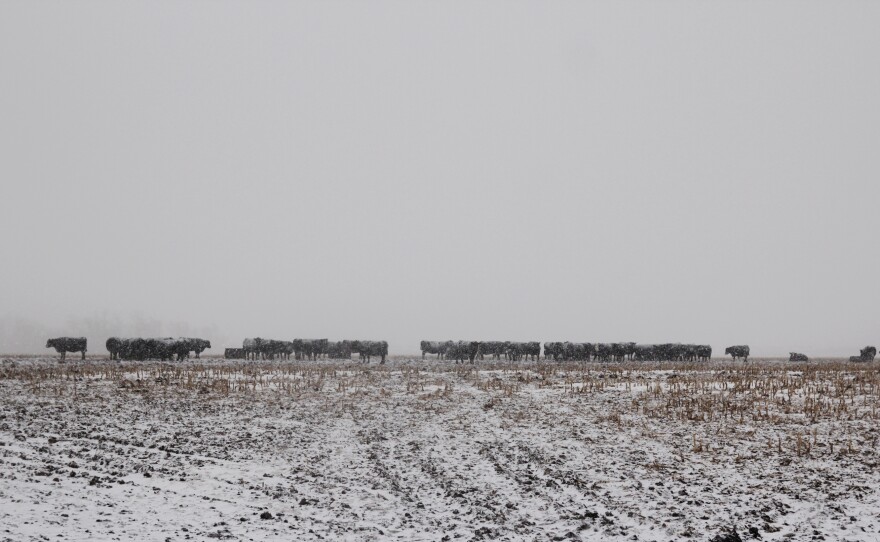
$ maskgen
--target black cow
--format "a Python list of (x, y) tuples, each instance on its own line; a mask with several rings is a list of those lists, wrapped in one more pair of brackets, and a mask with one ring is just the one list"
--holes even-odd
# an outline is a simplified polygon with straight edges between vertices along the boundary
[(512, 346), (513, 343), (509, 341), (486, 341), (481, 343), (480, 355), (480, 359), (484, 359), (484, 356), (488, 355), (497, 361), (503, 357), (510, 359)]
[(425, 359), (426, 354), (436, 354), (438, 359), (443, 359), (444, 356), (448, 347), (448, 341), (444, 342), (440, 341), (421, 341), (420, 346), (422, 353), (422, 359)]
[(696, 350), (696, 355), (698, 360), (707, 362), (711, 360), (712, 352), (712, 347), (709, 345), (697, 345)]
[(329, 341), (328, 339), (294, 339), (293, 343), (294, 351), (296, 359), (316, 360), (321, 356), (327, 353)]
[(633, 349), (634, 350), (633, 359), (639, 361), (652, 361), (656, 360), (656, 351), (655, 353), (656, 346), (652, 344), (636, 344)]
[(124, 343), (127, 339), (123, 339), (118, 337), (111, 337), (106, 340), (105, 346), (110, 355), (110, 360), (120, 360), (120, 353), (123, 347)]
[(165, 338), (160, 340), (161, 344), (162, 344), (160, 352), (162, 359), (172, 359), (176, 356), (177, 361), (182, 361), (188, 358), (191, 350), (196, 348), (191, 339), (183, 338), (173, 339), (175, 338)]
[(372, 356), (380, 357), (380, 363), (384, 365), (388, 352), (388, 345), (387, 341), (362, 341), (361, 355), (366, 357), (366, 362), (369, 363)]
[(477, 341), (458, 341), (450, 343), (447, 353), (447, 359), (454, 359), (456, 363), (463, 362), (467, 359), (473, 364), (475, 360), (479, 355), (481, 350), (481, 343)]
[(860, 356), (852, 356), (848, 359), (852, 362), (870, 362), (874, 361), (877, 353), (877, 349), (872, 346), (867, 346), (860, 350)]
[(352, 349), (350, 341), (345, 340), (341, 341), (328, 341), (327, 350), (327, 355), (329, 359), (351, 359)]
[[(543, 347), (545, 359), (552, 359), (555, 361), (589, 361), (593, 355), (597, 351), (596, 347), (599, 346), (591, 343), (571, 342), (545, 342)], [(534, 352), (534, 343), (523, 343), (531, 345), (529, 348)], [(528, 354), (533, 356), (533, 353)], [(597, 353), (596, 357), (599, 357)]]
[(543, 347), (544, 351), (544, 357), (547, 361), (552, 358), (555, 361), (559, 361), (562, 359), (563, 351), (563, 342), (545, 342)]
[(789, 361), (796, 362), (805, 362), (809, 361), (809, 357), (802, 353), (791, 352), (790, 355)]
[(243, 348), (226, 348), (224, 352), (224, 359), (245, 359), (247, 354)]
[(245, 359), (251, 359), (256, 360), (263, 356), (263, 345), (265, 340), (259, 337), (255, 338), (247, 338), (243, 340), (242, 348), (245, 352)]
[(294, 352), (293, 343), (292, 341), (282, 341), (269, 339), (262, 342), (259, 349), (264, 359), (275, 359), (276, 357), (280, 359), (290, 359), (290, 355)]
[(742, 357), (744, 361), (748, 361), (750, 350), (748, 345), (737, 345), (733, 346), (727, 347), (725, 351), (725, 355), (731, 355), (735, 361), (738, 357)]
[(265, 339), (257, 337), (244, 339), (242, 349), (245, 354), (245, 359), (251, 359), (256, 360), (261, 359), (266, 360), (278, 358), (283, 359), (289, 359), (291, 354), (295, 352), (295, 341), (285, 341), (269, 339)]
[(565, 361), (589, 361), (593, 353), (593, 345), (589, 343), (574, 343), (566, 341), (567, 342), (562, 343), (562, 359)]
[(377, 356), (381, 358), (380, 364), (384, 364), (388, 353), (388, 341), (351, 340), (353, 341), (346, 341), (350, 344), (351, 352), (358, 353), (360, 358), (361, 362), (369, 363), (372, 356)]
[(671, 347), (671, 355), (673, 361), (687, 361), (688, 351), (687, 345), (680, 343), (673, 343)]
[(539, 359), (541, 350), (541, 345), (539, 341), (526, 341), (528, 342), (518, 343), (518, 348), (520, 355), (525, 357), (526, 361), (527, 360), (537, 361)]
[(87, 349), (87, 339), (83, 337), (74, 338), (68, 337), (60, 337), (47, 340), (45, 348), (54, 348), (61, 356), (60, 360), (65, 361), (67, 351), (68, 352), (81, 352), (81, 359), (84, 361)]
[(205, 350), (211, 348), (211, 344), (209, 340), (198, 338), (187, 338), (185, 339), (181, 339), (186, 341), (190, 351), (194, 352), (197, 359), (200, 358), (200, 354)]
[(613, 345), (606, 343), (598, 343), (595, 347), (596, 356), (597, 361), (607, 362), (612, 359), (613, 351)]
[(111, 355), (111, 358), (143, 361), (149, 359), (157, 359), (166, 360), (173, 359), (175, 353), (180, 360), (187, 355), (189, 350), (184, 342), (171, 338), (123, 338), (113, 337), (107, 341), (106, 345)]

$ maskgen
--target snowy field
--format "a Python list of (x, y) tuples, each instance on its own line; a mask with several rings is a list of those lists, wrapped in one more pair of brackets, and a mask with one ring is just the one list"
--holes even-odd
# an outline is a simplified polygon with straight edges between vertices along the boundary
[(880, 540), (878, 365), (831, 362), (797, 365), (778, 362), (625, 365), (479, 362), (474, 366), (445, 362), (395, 359), (384, 365), (334, 362), (229, 362), (211, 359), (177, 364), (99, 361), (57, 363), (55, 359), (13, 358), (0, 360), (0, 540), (637, 540), (648, 541), (738, 539), (785, 540)]

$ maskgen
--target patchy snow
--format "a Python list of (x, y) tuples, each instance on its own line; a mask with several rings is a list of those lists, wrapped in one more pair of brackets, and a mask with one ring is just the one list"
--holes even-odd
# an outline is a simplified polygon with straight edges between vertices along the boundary
[(880, 477), (877, 448), (880, 371), (871, 364), (712, 363), (707, 365), (504, 363), (461, 365), (443, 361), (395, 360), (385, 365), (332, 362), (231, 362), (211, 360), (177, 364), (93, 361), (60, 364), (51, 359), (8, 359), (0, 362), (0, 540), (485, 540), (706, 540), (735, 526), (743, 540), (878, 540), (880, 533)]

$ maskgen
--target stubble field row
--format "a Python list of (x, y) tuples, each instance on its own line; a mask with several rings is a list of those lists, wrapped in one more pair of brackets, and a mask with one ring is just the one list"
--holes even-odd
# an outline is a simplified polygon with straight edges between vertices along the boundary
[(772, 362), (685, 364), (483, 363), (458, 365), (447, 362), (395, 359), (384, 365), (332, 362), (230, 362), (213, 358), (183, 364), (92, 361), (60, 364), (53, 360), (16, 358), (0, 361), (0, 532), (0, 539), (113, 539), (301, 539), (400, 540), (547, 539), (706, 540), (736, 529), (742, 540), (876, 540), (880, 527), (878, 431), (880, 371), (875, 365), (833, 361), (803, 364)]

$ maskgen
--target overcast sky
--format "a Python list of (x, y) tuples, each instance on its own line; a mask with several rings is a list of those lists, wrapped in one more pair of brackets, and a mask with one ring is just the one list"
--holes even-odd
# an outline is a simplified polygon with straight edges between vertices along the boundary
[(215, 347), (233, 346), (246, 336), (388, 339), (392, 353), (416, 352), (420, 339), (553, 340), (711, 343), (716, 348), (748, 342), (754, 354), (856, 354), (863, 345), (880, 343), (880, 65), (880, 3), (876, 2), (179, 2), (17, 2), (0, 2), (0, 342), (0, 351), (43, 351), (44, 334), (91, 334), (90, 351), (99, 352), (108, 333), (211, 334)]

